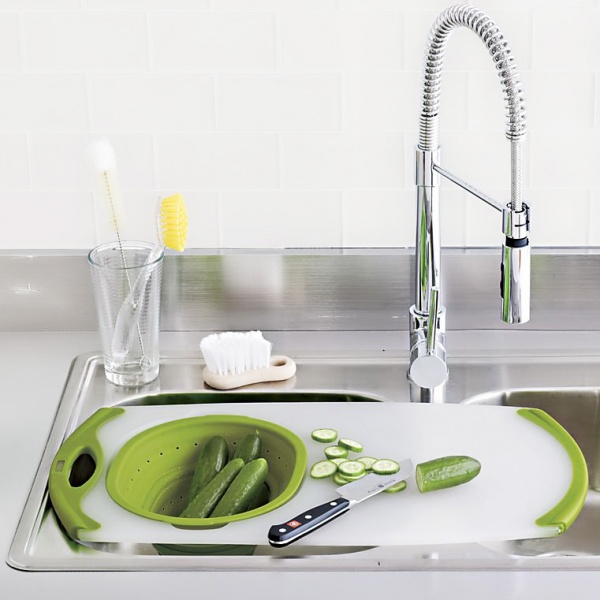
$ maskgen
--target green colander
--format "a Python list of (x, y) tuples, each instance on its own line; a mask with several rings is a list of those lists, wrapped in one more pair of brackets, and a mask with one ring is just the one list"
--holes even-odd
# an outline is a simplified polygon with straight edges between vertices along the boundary
[[(103, 538), (102, 531), (110, 520), (113, 528), (123, 526), (138, 531), (148, 530), (141, 517), (180, 529), (203, 529), (220, 527), (228, 523), (258, 516), (278, 508), (293, 497), (301, 484), (306, 469), (307, 453), (303, 442), (296, 434), (275, 423), (247, 416), (231, 414), (214, 414), (173, 418), (178, 412), (177, 407), (165, 407), (166, 413), (159, 407), (101, 408), (74, 431), (64, 442), (54, 458), (49, 475), (50, 498), (60, 521), (72, 539), (84, 541), (120, 541)], [(261, 456), (268, 461), (269, 473), (266, 481), (270, 492), (269, 502), (259, 508), (235, 515), (212, 518), (182, 518), (178, 516), (183, 509), (198, 455), (209, 438), (218, 434), (226, 439), (232, 452), (245, 435), (257, 431), (262, 441)], [(169, 541), (170, 535), (162, 533), (155, 541)], [(128, 540), (129, 532), (121, 537)]]
[[(113, 500), (126, 509), (141, 516), (185, 528), (214, 527), (266, 513), (282, 505), (294, 495), (301, 482), (306, 466), (306, 452), (303, 442), (293, 433), (277, 424), (244, 416), (228, 415), (213, 415), (183, 419), (165, 423), (147, 430), (130, 439), (119, 452), (109, 469), (106, 482), (107, 490)], [(270, 492), (270, 500), (267, 504), (250, 511), (231, 516), (210, 518), (183, 518), (178, 516), (184, 508), (198, 454), (203, 445), (213, 436), (220, 435), (226, 439), (232, 452), (245, 435), (258, 430), (262, 441), (261, 456), (268, 461), (269, 473), (266, 481)]]

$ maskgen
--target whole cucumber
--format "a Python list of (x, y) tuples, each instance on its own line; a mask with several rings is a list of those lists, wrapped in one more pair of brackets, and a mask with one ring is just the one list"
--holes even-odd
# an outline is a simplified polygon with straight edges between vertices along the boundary
[(194, 498), (203, 487), (217, 475), (228, 462), (228, 445), (225, 439), (220, 436), (213, 436), (207, 442), (202, 449), (198, 457), (188, 493), (188, 504)]
[(245, 435), (238, 445), (234, 453), (234, 458), (242, 458), (246, 464), (258, 458), (259, 458), (262, 444), (258, 431)]
[(206, 518), (217, 505), (244, 467), (244, 461), (241, 459), (232, 459), (219, 473), (200, 490), (180, 515), (181, 517), (192, 518)]
[(417, 465), (415, 474), (418, 490), (423, 493), (456, 486), (468, 482), (478, 475), (481, 469), (481, 464), (474, 458), (467, 456), (445, 456), (422, 463)]
[(261, 486), (265, 481), (268, 474), (268, 464), (266, 460), (262, 458), (258, 458), (245, 465), (231, 484), (210, 515), (212, 517), (228, 516), (238, 514), (246, 511), (250, 502)]
[(248, 511), (261, 507), (268, 503), (270, 499), (270, 491), (268, 486), (265, 481), (258, 489), (251, 499), (246, 509)]

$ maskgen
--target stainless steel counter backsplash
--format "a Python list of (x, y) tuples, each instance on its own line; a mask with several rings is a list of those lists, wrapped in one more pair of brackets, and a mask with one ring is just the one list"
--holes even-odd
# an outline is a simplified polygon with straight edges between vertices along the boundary
[[(316, 250), (269, 252), (223, 252), (219, 254), (196, 251), (166, 258), (164, 272), (162, 329), (166, 331), (213, 331), (254, 329), (290, 331), (301, 330), (408, 330), (408, 308), (413, 302), (413, 250), (382, 251)], [(0, 256), (0, 331), (87, 331), (97, 329), (86, 252), (61, 254), (54, 251), (11, 254), (5, 251)], [(548, 330), (600, 330), (600, 254), (594, 249), (535, 251), (532, 257), (531, 321), (519, 329)], [(444, 271), (443, 292), (449, 330), (500, 329), (509, 328), (500, 321), (500, 251), (486, 250), (447, 250), (442, 256)]]

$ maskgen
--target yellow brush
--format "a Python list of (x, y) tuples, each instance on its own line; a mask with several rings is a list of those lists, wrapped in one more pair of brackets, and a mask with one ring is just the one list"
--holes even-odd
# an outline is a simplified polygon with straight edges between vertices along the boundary
[(161, 200), (157, 214), (157, 224), (158, 236), (163, 246), (180, 252), (184, 251), (187, 239), (188, 227), (188, 217), (185, 202), (181, 194), (175, 194)]

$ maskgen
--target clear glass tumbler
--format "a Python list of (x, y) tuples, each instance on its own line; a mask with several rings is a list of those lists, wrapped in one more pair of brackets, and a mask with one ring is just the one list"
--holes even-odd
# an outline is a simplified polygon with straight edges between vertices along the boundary
[(160, 305), (162, 277), (163, 249), (144, 242), (124, 241), (106, 243), (91, 250), (88, 256), (91, 269), (94, 296), (102, 344), (106, 377), (112, 383), (123, 386), (138, 386), (146, 384), (157, 378), (159, 369)]

